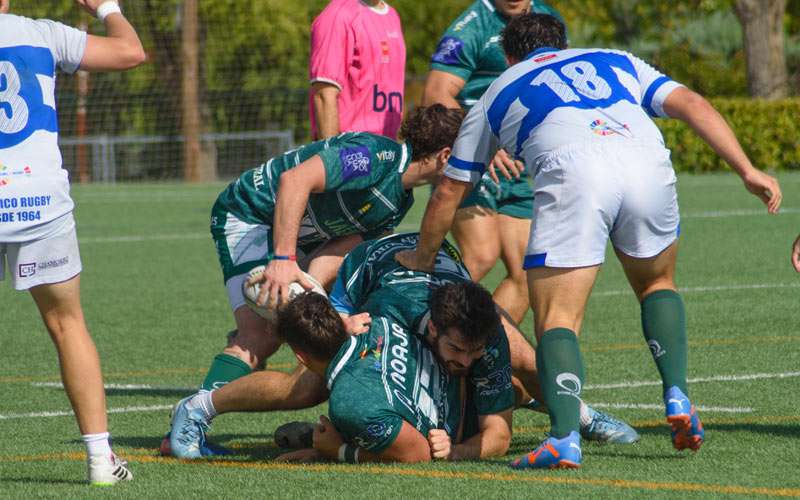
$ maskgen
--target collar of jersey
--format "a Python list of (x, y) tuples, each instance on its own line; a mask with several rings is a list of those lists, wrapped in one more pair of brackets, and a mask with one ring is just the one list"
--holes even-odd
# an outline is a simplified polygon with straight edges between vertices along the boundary
[(525, 61), (526, 60), (530, 59), (542, 53), (547, 52), (555, 52), (561, 50), (553, 47), (540, 47), (529, 54), (525, 57)]

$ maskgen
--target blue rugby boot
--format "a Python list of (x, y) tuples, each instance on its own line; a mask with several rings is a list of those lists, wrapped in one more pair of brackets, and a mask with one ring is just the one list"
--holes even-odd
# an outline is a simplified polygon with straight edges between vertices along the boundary
[(582, 455), (580, 445), (580, 435), (573, 431), (567, 436), (561, 439), (557, 439), (553, 437), (548, 438), (544, 441), (532, 452), (518, 459), (511, 463), (511, 467), (515, 469), (540, 469), (547, 468), (551, 469), (574, 468), (579, 468), (582, 460)]
[(200, 409), (189, 409), (187, 403), (195, 396), (193, 395), (179, 401), (173, 410), (171, 424), (171, 430), (165, 439), (169, 438), (169, 448), (165, 449), (164, 442), (161, 452), (165, 451), (178, 458), (192, 459), (210, 456), (231, 454), (227, 449), (212, 445), (206, 442), (206, 434), (210, 425)]
[(639, 441), (640, 437), (636, 430), (626, 423), (611, 416), (603, 412), (598, 411), (587, 405), (586, 409), (591, 420), (586, 424), (581, 423), (580, 428), (580, 433), (582, 438), (590, 441), (596, 441), (617, 444), (630, 444)]
[(678, 450), (690, 449), (696, 452), (700, 448), (704, 441), (704, 430), (695, 408), (688, 399), (678, 387), (673, 386), (668, 389), (664, 396), (666, 418), (672, 429), (671, 435), (674, 448)]

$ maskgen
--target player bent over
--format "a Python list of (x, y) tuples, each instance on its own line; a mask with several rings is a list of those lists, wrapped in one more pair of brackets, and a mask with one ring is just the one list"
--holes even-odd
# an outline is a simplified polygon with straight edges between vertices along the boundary
[[(238, 332), (220, 355), (216, 356), (201, 387), (203, 391), (211, 390), (246, 375), (276, 351), (281, 343), (272, 324), (246, 306), (242, 288), (251, 269), (267, 264), (264, 274), (252, 281), (261, 282), (262, 302), (269, 296), (273, 304), (282, 302), (290, 283), (298, 280), (307, 290), (311, 287), (301, 270), (301, 265), (324, 286), (332, 284), (344, 254), (360, 242), (393, 231), (413, 204), (413, 187), (434, 183), (444, 167), (461, 123), (462, 112), (437, 105), (413, 110), (401, 127), (402, 143), (371, 133), (348, 133), (306, 145), (277, 157), (245, 173), (220, 194), (212, 210), (211, 228)], [(180, 447), (173, 437), (171, 448)]]
[(0, 161), (13, 175), (0, 179), (0, 198), (4, 202), (0, 211), (0, 279), (3, 279), (6, 259), (15, 290), (30, 290), (58, 353), (63, 384), (75, 413), (87, 449), (89, 483), (97, 485), (108, 485), (134, 477), (123, 462), (110, 449), (103, 383), (98, 354), (85, 323), (80, 301), (80, 273), (82, 269), (72, 211), (74, 204), (70, 197), (67, 172), (62, 169), (54, 91), (57, 66), (69, 74), (81, 69), (93, 71), (130, 69), (144, 62), (145, 54), (136, 32), (122, 14), (116, 1), (83, 0), (75, 2), (104, 22), (108, 35), (104, 37), (93, 36), (54, 21), (29, 19), (8, 14), (9, 0), (0, 0)]
[(330, 423), (321, 418), (323, 425), (314, 432), (313, 447), (321, 457), (351, 462), (387, 461), (420, 462), (433, 458), (453, 460), (476, 459), (504, 455), (509, 447), (514, 399), (507, 348), (496, 359), (494, 379), (477, 378), (472, 370), (500, 329), (500, 320), (490, 294), (476, 283), (468, 282), (441, 286), (433, 292), (431, 318), (426, 326), (440, 348), (437, 354), (410, 331), (411, 325), (392, 317), (374, 316), (368, 333), (350, 337), (336, 311), (323, 296), (308, 293), (292, 302), (280, 314), (280, 330), (300, 362), (325, 380), (330, 393), (329, 406)]
[[(437, 256), (436, 266), (431, 273), (408, 271), (395, 261), (395, 254), (416, 246), (419, 235), (406, 233), (389, 236), (360, 244), (345, 257), (331, 295), (331, 301), (344, 318), (350, 333), (363, 333), (369, 329), (370, 316), (380, 316), (404, 324), (443, 362), (452, 357), (449, 345), (431, 332), (442, 330), (435, 326), (435, 311), (447, 306), (436, 302), (433, 291), (445, 284), (454, 283), (464, 285), (471, 282), (469, 274), (457, 250), (445, 240)], [(306, 408), (322, 402), (328, 396), (324, 380), (304, 369), (291, 374), (271, 371), (257, 372), (209, 393), (200, 394), (182, 401), (176, 410), (173, 431), (181, 434), (179, 441), (190, 444), (171, 448), (174, 455), (182, 457), (191, 456), (202, 449), (208, 424), (217, 414), (235, 411), (268, 411)], [(483, 389), (476, 401), (481, 415), (493, 408), (495, 393), (494, 384), (510, 377), (504, 370), (506, 366), (512, 366), (516, 393), (515, 406), (529, 405), (531, 394), (540, 398), (533, 349), (516, 326), (503, 316), (500, 330), (488, 342), (482, 355), (469, 370), (469, 377), (472, 384)], [(581, 431), (587, 438), (609, 442), (632, 442), (638, 440), (638, 435), (633, 429), (609, 416), (582, 405)], [(276, 441), (297, 442), (308, 427), (294, 423), (283, 426), (276, 431)], [(460, 314), (470, 321), (474, 313), (465, 301), (455, 302), (449, 307), (460, 308)]]
[(684, 305), (674, 283), (679, 220), (674, 170), (659, 130), (648, 116), (674, 117), (686, 122), (739, 173), (747, 189), (765, 201), (771, 214), (777, 211), (782, 197), (777, 180), (753, 168), (726, 122), (704, 98), (667, 78), (641, 60), (625, 52), (599, 49), (567, 49), (563, 25), (550, 15), (524, 15), (511, 21), (503, 33), (503, 46), (513, 66), (501, 75), (472, 109), (460, 133), (450, 163), (427, 208), (417, 249), (398, 258), (412, 269), (430, 269), (461, 198), (480, 177), (496, 144), (511, 149), (534, 169), (535, 197), (533, 223), (525, 262), (535, 320), (540, 381), (551, 419), (551, 437), (533, 452), (511, 464), (518, 468), (579, 467), (582, 461), (579, 433), (579, 399), (584, 380), (584, 369), (577, 339), (588, 298), (604, 257), (607, 242), (610, 238), (640, 305), (644, 334), (663, 381), (663, 395), (674, 448), (698, 450), (705, 434), (687, 391), (687, 342)]

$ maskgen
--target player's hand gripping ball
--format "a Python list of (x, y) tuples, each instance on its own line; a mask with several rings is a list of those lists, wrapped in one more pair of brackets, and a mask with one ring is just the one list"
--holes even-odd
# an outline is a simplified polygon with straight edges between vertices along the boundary
[[(248, 279), (243, 282), (243, 292), (246, 304), (255, 312), (260, 316), (268, 320), (273, 321), (277, 320), (276, 313), (276, 309), (271, 307), (269, 297), (263, 306), (256, 303), (258, 297), (262, 286), (258, 282), (250, 286), (247, 285), (249, 278), (260, 275), (265, 270), (265, 266), (261, 265), (254, 268), (249, 272)], [(289, 285), (289, 296), (283, 300), (289, 302), (299, 295), (306, 291), (296, 280)], [(325, 290), (317, 280), (307, 273), (303, 273), (306, 280), (313, 285), (311, 292), (318, 293), (327, 297)]]

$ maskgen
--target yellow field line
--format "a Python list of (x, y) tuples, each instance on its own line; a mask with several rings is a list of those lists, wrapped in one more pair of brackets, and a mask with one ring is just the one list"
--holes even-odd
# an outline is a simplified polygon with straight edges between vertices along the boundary
[[(265, 471), (337, 473), (357, 475), (416, 477), (432, 479), (457, 479), (481, 481), (493, 481), (603, 487), (615, 489), (633, 489), (659, 491), (673, 491), (739, 495), (760, 495), (790, 497), (800, 497), (800, 488), (776, 488), (697, 483), (663, 482), (617, 479), (566, 477), (558, 473), (542, 472), (501, 473), (485, 472), (463, 472), (415, 469), (408, 467), (385, 467), (372, 465), (306, 464), (300, 465), (276, 462), (242, 462), (227, 460), (207, 461), (209, 460), (187, 461), (149, 455), (138, 455), (130, 461), (142, 463), (168, 463), (210, 467)], [(22, 463), (26, 462), (60, 460), (82, 461), (86, 459), (83, 453), (65, 453), (10, 457), (0, 457), (0, 463)]]

